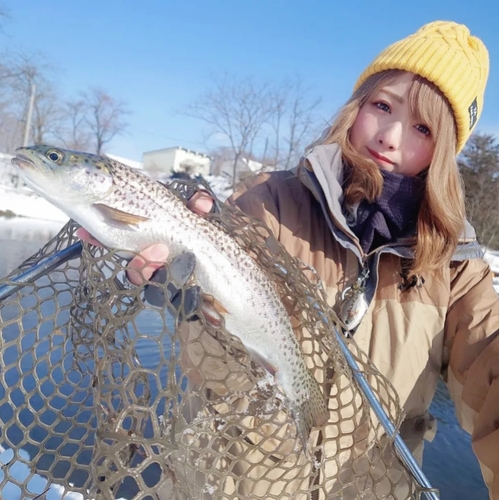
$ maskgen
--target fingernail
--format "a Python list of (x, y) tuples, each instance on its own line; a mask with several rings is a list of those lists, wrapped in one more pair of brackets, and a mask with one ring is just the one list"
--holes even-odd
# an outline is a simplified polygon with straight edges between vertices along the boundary
[(151, 260), (164, 261), (165, 261), (168, 256), (168, 249), (165, 245), (159, 244), (150, 247), (149, 252), (148, 252)]

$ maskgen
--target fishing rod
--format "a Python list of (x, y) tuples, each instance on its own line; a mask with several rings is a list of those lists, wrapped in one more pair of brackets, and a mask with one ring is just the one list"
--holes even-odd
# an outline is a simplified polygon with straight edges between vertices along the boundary
[(55, 253), (24, 271), (9, 279), (9, 283), (0, 286), (0, 300), (5, 299), (21, 288), (25, 286), (33, 283), (42, 276), (50, 272), (62, 264), (80, 256), (83, 248), (81, 241), (79, 241)]

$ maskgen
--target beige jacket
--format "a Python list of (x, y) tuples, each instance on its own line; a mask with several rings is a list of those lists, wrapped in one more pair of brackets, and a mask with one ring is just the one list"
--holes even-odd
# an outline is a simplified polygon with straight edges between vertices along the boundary
[(355, 340), (377, 367), (395, 386), (407, 417), (401, 433), (416, 453), (432, 421), (428, 413), (439, 376), (443, 374), (455, 404), (459, 422), (472, 436), (473, 448), (477, 456), (492, 499), (499, 500), (499, 301), (492, 285), (492, 273), (483, 259), (472, 228), (468, 226), (450, 265), (441, 274), (425, 273), (423, 286), (401, 289), (401, 258), (411, 258), (410, 240), (383, 247), (367, 256), (363, 254), (356, 236), (350, 231), (341, 210), (342, 165), (340, 152), (335, 145), (321, 145), (309, 151), (300, 167), (294, 171), (259, 175), (234, 195), (230, 201), (246, 213), (264, 221), (290, 253), (316, 269), (326, 288), (330, 305), (337, 308), (343, 288), (355, 283), (363, 262), (370, 262), (371, 277), (367, 293), (370, 302), (368, 310), (355, 333)]
[[(421, 459), (423, 438), (430, 434), (433, 421), (428, 412), (439, 375), (444, 373), (453, 397), (461, 423), (473, 436), (473, 445), (494, 500), (499, 500), (499, 346), (496, 331), (499, 327), (499, 303), (492, 285), (490, 270), (483, 260), (472, 228), (468, 227), (450, 266), (439, 274), (425, 273), (423, 286), (402, 289), (402, 258), (412, 258), (411, 238), (381, 248), (369, 255), (364, 255), (356, 237), (349, 229), (341, 210), (342, 161), (337, 146), (314, 147), (296, 171), (260, 175), (235, 194), (229, 202), (265, 223), (290, 254), (316, 269), (326, 289), (330, 305), (337, 310), (343, 290), (356, 282), (363, 264), (367, 263), (371, 272), (366, 291), (369, 307), (354, 336), (357, 343), (395, 387), (407, 417), (401, 429), (402, 436), (417, 458)], [(309, 441), (322, 449), (320, 470), (295, 447), (294, 427), (284, 411), (256, 413), (250, 404), (256, 387), (242, 367), (249, 360), (233, 356), (228, 349), (196, 323), (191, 324), (182, 333), (182, 364), (189, 383), (183, 398), (185, 420), (188, 426), (178, 439), (179, 448), (173, 463), (174, 477), (187, 498), (194, 500), (243, 499), (287, 499), (300, 500), (388, 498), (402, 500), (411, 497), (409, 483), (395, 465), (386, 475), (378, 456), (384, 445), (372, 447), (363, 439), (365, 428), (359, 400), (339, 411), (334, 403), (341, 380), (322, 380), (328, 369), (314, 371), (332, 403), (329, 421), (322, 430), (314, 429)], [(371, 482), (363, 479), (362, 471), (370, 470)], [(371, 480), (376, 477), (384, 477), (375, 486)], [(311, 345), (301, 339), (303, 350)], [(307, 364), (314, 356), (307, 354)], [(342, 437), (337, 439), (339, 425)]]

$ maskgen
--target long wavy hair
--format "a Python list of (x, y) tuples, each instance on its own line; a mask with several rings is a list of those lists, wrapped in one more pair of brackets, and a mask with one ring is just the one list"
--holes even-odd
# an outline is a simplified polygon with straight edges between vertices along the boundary
[[(431, 163), (421, 175), (425, 182), (423, 199), (419, 209), (415, 247), (415, 257), (410, 270), (415, 275), (430, 270), (442, 269), (443, 264), (449, 263), (464, 227), (465, 217), (464, 189), (456, 161), (456, 126), (452, 110), (446, 98), (436, 86), (424, 78), (416, 75), (409, 90), (409, 101), (410, 111), (414, 118), (430, 128), (435, 147)], [(332, 125), (319, 141), (323, 144), (336, 143), (340, 146), (344, 159), (351, 167), (350, 182), (344, 193), (346, 201), (353, 203), (366, 199), (371, 202), (381, 195), (383, 184), (383, 179), (378, 166), (370, 159), (361, 155), (355, 150), (350, 141), (350, 132), (360, 109), (378, 90), (392, 82), (404, 72), (398, 70), (388, 70), (371, 76), (359, 87), (338, 114)]]

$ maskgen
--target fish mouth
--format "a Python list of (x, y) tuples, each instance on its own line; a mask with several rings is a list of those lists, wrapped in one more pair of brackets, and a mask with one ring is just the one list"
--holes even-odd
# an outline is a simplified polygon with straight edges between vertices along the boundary
[(29, 168), (34, 169), (35, 167), (35, 163), (28, 157), (22, 154), (18, 154), (13, 158), (11, 160), (12, 164), (22, 169), (25, 168)]

